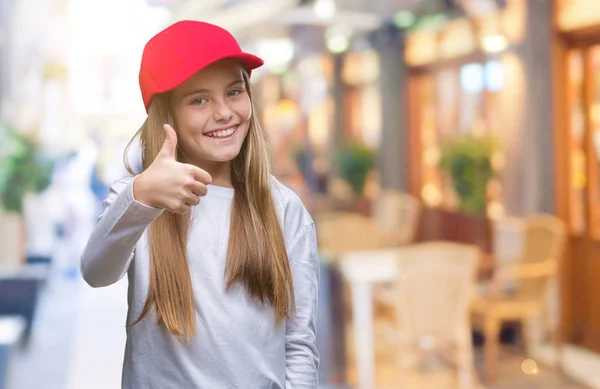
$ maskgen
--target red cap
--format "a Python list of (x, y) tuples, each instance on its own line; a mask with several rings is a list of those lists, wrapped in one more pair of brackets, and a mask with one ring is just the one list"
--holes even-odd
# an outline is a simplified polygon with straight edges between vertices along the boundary
[(227, 58), (238, 59), (249, 72), (263, 65), (264, 61), (256, 56), (243, 52), (232, 34), (218, 26), (203, 22), (186, 20), (175, 23), (160, 32), (150, 39), (144, 48), (139, 75), (139, 82), (145, 107), (147, 112), (153, 96), (173, 89), (183, 83), (198, 71), (219, 60)]

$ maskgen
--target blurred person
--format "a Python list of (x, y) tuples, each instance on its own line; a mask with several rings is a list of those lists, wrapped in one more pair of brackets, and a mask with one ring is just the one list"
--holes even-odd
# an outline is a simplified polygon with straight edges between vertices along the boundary
[(23, 203), (23, 213), (27, 238), (26, 241), (26, 247), (27, 263), (32, 264), (51, 264), (55, 248), (58, 241), (57, 230), (57, 226), (60, 221), (60, 207), (54, 206), (57, 199), (54, 195), (52, 188), (48, 189), (38, 194), (29, 193), (25, 195)]
[(134, 138), (139, 135), (142, 152), (142, 173), (114, 182), (104, 205), (104, 210), (81, 258), (81, 272), (88, 284), (94, 287), (104, 287), (115, 283), (127, 273), (129, 282), (126, 347), (122, 379), (123, 388), (316, 388), (319, 358), (315, 337), (319, 266), (315, 227), (300, 198), (270, 174), (266, 134), (257, 121), (249, 81), (251, 71), (263, 65), (262, 59), (243, 52), (232, 35), (220, 27), (196, 21), (180, 21), (168, 27), (150, 39), (144, 48), (139, 81), (148, 117)]
[(52, 190), (52, 196), (57, 199), (53, 206), (58, 208), (53, 212), (59, 215), (59, 241), (55, 250), (55, 269), (68, 276), (76, 276), (79, 259), (90, 235), (97, 221), (97, 202), (93, 192), (91, 184), (94, 171), (98, 158), (98, 147), (92, 139), (88, 139), (80, 145), (77, 151), (72, 154), (62, 163), (57, 166), (54, 173), (51, 186)]
[(102, 177), (103, 182), (109, 187), (117, 180), (128, 174), (127, 169), (123, 162), (125, 160), (135, 173), (142, 171), (141, 162), (141, 151), (138, 138), (136, 138), (131, 141), (131, 147), (127, 147), (129, 141), (127, 140), (118, 141), (116, 147), (112, 147), (111, 150), (113, 150), (104, 167)]

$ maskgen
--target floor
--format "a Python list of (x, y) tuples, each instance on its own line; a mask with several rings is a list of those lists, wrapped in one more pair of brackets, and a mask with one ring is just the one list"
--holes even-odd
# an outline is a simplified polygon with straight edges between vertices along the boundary
[[(126, 283), (122, 282), (110, 288), (91, 289), (76, 278), (58, 275), (47, 284), (39, 308), (34, 334), (28, 347), (16, 350), (12, 353), (6, 389), (116, 389), (120, 387), (120, 374), (125, 336), (122, 326), (126, 309)], [(485, 385), (485, 389), (583, 389), (587, 387), (578, 384), (552, 370), (539, 365), (537, 374), (531, 375), (524, 374), (521, 367), (524, 359), (519, 349), (503, 349), (498, 380), (492, 384)], [(449, 389), (458, 388), (454, 372), (445, 364), (437, 360), (431, 360), (421, 366), (420, 371), (409, 377), (410, 385), (407, 389)], [(379, 340), (377, 350), (377, 389), (398, 389), (398, 375), (395, 367), (394, 350)], [(348, 370), (347, 380), (352, 388), (356, 382), (356, 373), (352, 367)], [(352, 366), (353, 350), (351, 341), (348, 345), (348, 362)], [(478, 369), (480, 359), (477, 352)]]
[[(502, 346), (498, 375), (497, 379), (492, 383), (483, 382), (483, 374), (482, 351), (479, 347), (475, 349), (476, 372), (478, 384), (477, 389), (589, 389), (589, 387), (577, 382), (545, 365), (524, 357), (520, 347), (514, 346)], [(409, 373), (405, 378), (406, 386), (401, 389), (461, 389), (466, 386), (460, 386), (457, 381), (456, 372), (449, 363), (440, 358), (430, 357), (420, 363), (417, 370)], [(385, 341), (381, 335), (376, 335), (376, 389), (400, 389), (400, 377), (396, 364), (395, 349)], [(354, 366), (354, 355), (351, 326), (348, 327), (346, 339), (349, 365)], [(347, 380), (351, 387), (356, 387), (357, 379), (355, 368), (349, 368), (347, 376)]]
[(5, 385), (6, 389), (31, 389), (35, 388), (62, 389), (66, 388), (67, 370), (72, 355), (73, 335), (75, 324), (76, 310), (79, 303), (77, 283), (66, 279), (59, 282), (49, 282), (45, 286), (39, 302), (36, 319), (29, 344), (13, 350), (10, 357)]
[(83, 283), (79, 278), (60, 274), (51, 279), (46, 286), (39, 304), (33, 335), (28, 346), (19, 348), (13, 351), (7, 375), (6, 389), (119, 389), (125, 338), (124, 324), (126, 309), (126, 282), (122, 281), (109, 288), (93, 289)]

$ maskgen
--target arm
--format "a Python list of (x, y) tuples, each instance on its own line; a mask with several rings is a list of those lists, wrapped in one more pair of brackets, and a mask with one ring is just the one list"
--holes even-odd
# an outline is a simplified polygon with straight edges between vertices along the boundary
[(92, 233), (82, 254), (80, 266), (82, 276), (89, 285), (93, 287), (107, 286), (117, 282), (124, 276), (134, 255), (135, 244), (140, 238), (148, 225), (161, 214), (162, 209), (150, 207), (134, 199), (133, 192), (134, 179), (129, 178), (117, 181), (112, 185), (108, 196), (104, 203), (104, 209), (95, 228)]
[(293, 278), (296, 307), (296, 314), (286, 323), (286, 389), (311, 389), (318, 388), (318, 375), (319, 355), (316, 345), (316, 320), (319, 274), (320, 267), (318, 253), (316, 233), (313, 223), (302, 229), (292, 243), (289, 257)]

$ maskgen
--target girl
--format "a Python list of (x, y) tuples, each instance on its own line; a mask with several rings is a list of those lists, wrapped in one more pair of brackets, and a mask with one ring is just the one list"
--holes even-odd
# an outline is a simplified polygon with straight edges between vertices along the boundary
[(145, 47), (140, 68), (140, 87), (148, 116), (138, 133), (142, 150), (142, 174), (115, 182), (104, 204), (104, 210), (82, 256), (81, 269), (84, 279), (93, 287), (107, 286), (116, 282), (127, 273), (129, 281), (127, 335), (122, 384), (126, 389), (218, 389), (317, 388), (318, 353), (315, 344), (315, 323), (319, 264), (314, 223), (298, 197), (270, 175), (265, 133), (257, 121), (249, 83), (250, 71), (264, 64), (260, 58), (243, 52), (231, 34), (217, 26), (195, 21), (181, 21), (170, 26), (153, 37)]

